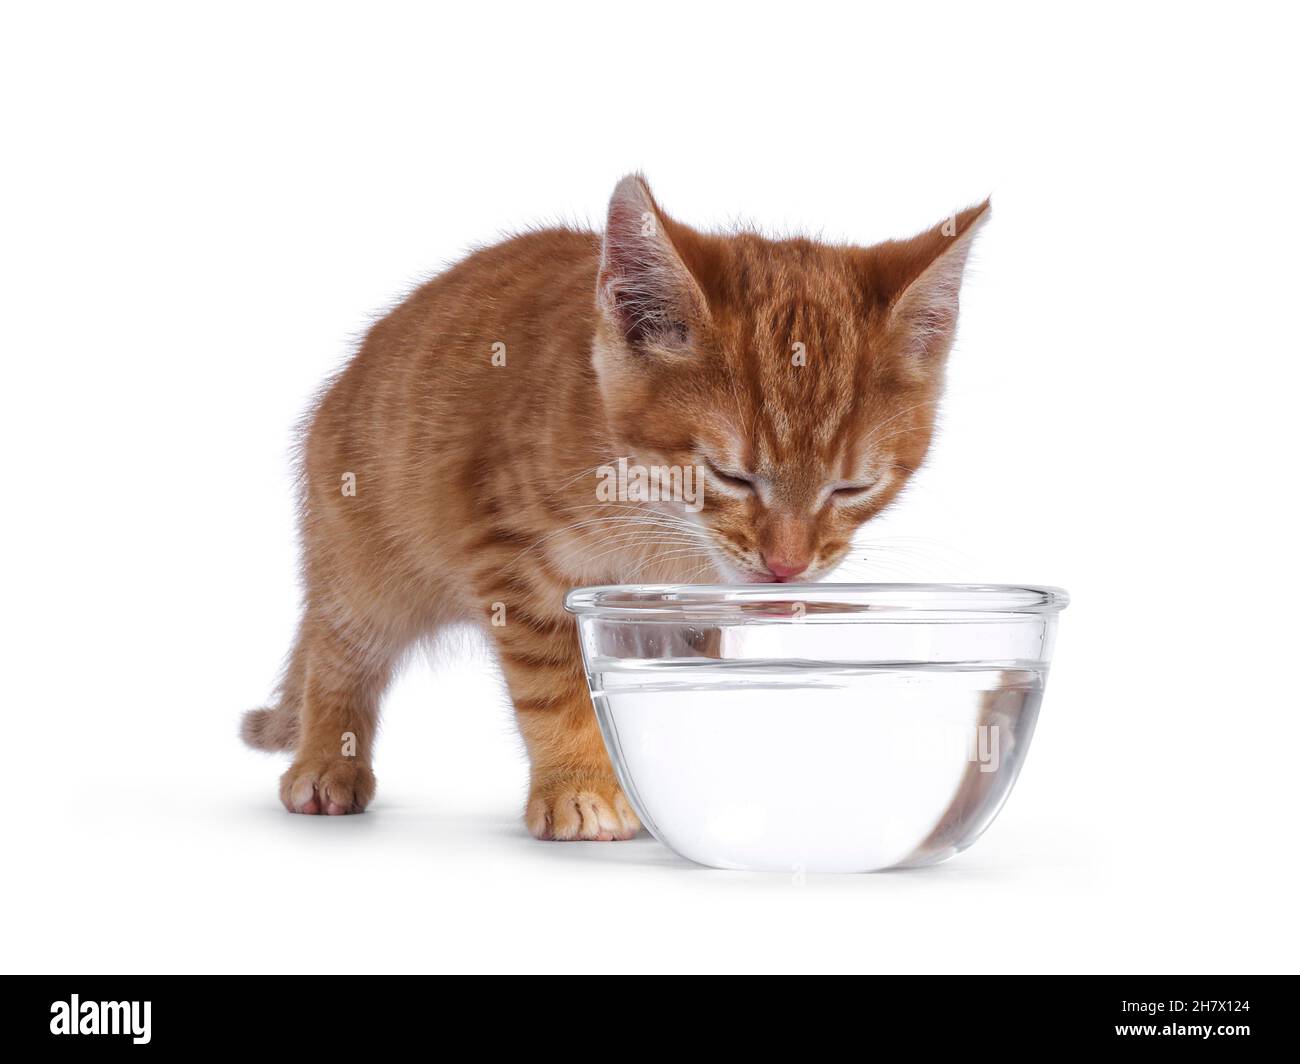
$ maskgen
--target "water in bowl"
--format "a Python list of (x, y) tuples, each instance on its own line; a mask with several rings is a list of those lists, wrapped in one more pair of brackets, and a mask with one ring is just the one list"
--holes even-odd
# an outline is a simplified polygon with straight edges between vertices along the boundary
[(628, 662), (609, 659), (592, 663), (593, 699), (626, 792), (650, 831), (684, 857), (718, 867), (767, 870), (848, 872), (933, 863), (968, 847), (995, 816), (1025, 757), (1041, 701), (1046, 669), (1036, 662), (838, 665), (817, 662), (663, 660)]

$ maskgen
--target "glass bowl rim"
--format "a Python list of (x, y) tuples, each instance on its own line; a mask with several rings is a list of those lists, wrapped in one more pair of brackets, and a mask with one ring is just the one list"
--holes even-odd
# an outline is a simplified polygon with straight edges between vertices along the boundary
[(954, 583), (807, 583), (765, 584), (639, 584), (590, 586), (573, 589), (564, 598), (565, 609), (579, 616), (590, 615), (626, 618), (674, 617), (697, 620), (707, 617), (737, 621), (746, 615), (738, 608), (769, 603), (785, 607), (796, 601), (830, 608), (826, 613), (856, 617), (864, 621), (883, 614), (1046, 614), (1059, 612), (1069, 604), (1069, 594), (1062, 588), (1045, 585), (1030, 585)]

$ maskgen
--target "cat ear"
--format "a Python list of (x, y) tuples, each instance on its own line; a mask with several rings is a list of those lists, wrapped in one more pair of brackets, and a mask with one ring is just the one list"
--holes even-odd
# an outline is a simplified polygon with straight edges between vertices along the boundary
[(597, 307), (632, 351), (645, 352), (651, 349), (686, 350), (693, 326), (707, 313), (703, 293), (673, 244), (672, 230), (678, 227), (660, 210), (642, 176), (634, 174), (621, 179), (610, 200), (597, 283)]
[(990, 200), (954, 215), (938, 226), (907, 241), (890, 242), (872, 250), (878, 254), (874, 282), (888, 299), (885, 328), (889, 346), (911, 371), (927, 374), (939, 367), (950, 349), (956, 328), (961, 282), (975, 235), (992, 214)]

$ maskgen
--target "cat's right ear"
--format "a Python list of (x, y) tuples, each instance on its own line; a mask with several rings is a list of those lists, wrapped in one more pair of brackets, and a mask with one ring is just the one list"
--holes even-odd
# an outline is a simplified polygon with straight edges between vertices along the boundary
[(672, 231), (675, 224), (660, 210), (643, 178), (635, 173), (620, 180), (610, 200), (597, 281), (596, 306), (616, 337), (633, 353), (641, 355), (669, 355), (688, 352), (693, 331), (708, 312), (703, 293), (673, 244)]

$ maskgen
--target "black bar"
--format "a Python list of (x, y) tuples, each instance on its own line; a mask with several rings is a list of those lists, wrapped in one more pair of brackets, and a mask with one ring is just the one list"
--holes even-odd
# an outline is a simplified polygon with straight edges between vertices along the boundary
[[(416, 1044), (450, 1048), (448, 1028), (481, 1039), (485, 1053), (505, 1039), (537, 1041), (540, 1051), (562, 1052), (565, 1028), (576, 1027), (587, 1045), (594, 1029), (641, 1043), (647, 1023), (659, 1027), (666, 1047), (704, 1023), (712, 1040), (729, 1048), (751, 1044), (794, 1051), (832, 1038), (858, 1045), (866, 1058), (889, 1046), (911, 1045), (921, 1052), (944, 1046), (992, 1052), (1131, 1046), (1139, 1053), (1201, 1046), (1217, 1055), (1292, 1048), (1296, 1042), (1295, 976), (900, 976), (856, 978), (842, 986), (751, 978), (722, 992), (697, 984), (620, 986), (616, 977), (572, 977), (591, 986), (568, 986), (568, 977), (544, 976), (541, 986), (484, 984), (487, 979), (313, 974), (267, 976), (77, 975), (11, 977), (0, 1006), (4, 1042), (43, 1052), (162, 1052), (286, 1047), (301, 1052), (398, 1049)], [(74, 996), (79, 1011), (75, 1032), (67, 1033)], [(602, 1045), (601, 1054), (618, 1053), (616, 1042)]]

